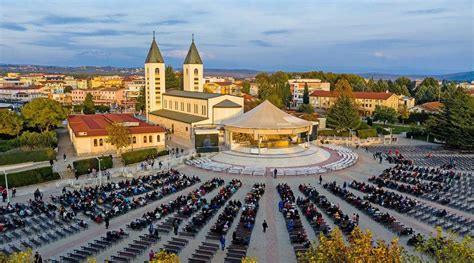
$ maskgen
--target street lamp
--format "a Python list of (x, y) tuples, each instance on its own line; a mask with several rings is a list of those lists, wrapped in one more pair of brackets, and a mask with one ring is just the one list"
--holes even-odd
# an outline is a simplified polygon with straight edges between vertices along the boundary
[(98, 157), (95, 158), (98, 160), (99, 170), (99, 185), (102, 186), (102, 179), (101, 164), (101, 159)]
[(7, 202), (11, 202), (10, 201), (8, 185), (7, 174), (5, 170), (3, 171), (5, 178), (5, 182), (7, 194)]
[(171, 151), (170, 153), (170, 148), (171, 147), (167, 146), (166, 147), (168, 151), (168, 173), (170, 170), (170, 157)]

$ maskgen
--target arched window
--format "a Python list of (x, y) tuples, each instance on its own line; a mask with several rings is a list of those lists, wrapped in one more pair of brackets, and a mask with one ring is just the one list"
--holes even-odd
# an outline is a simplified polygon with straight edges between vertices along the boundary
[(94, 139), (94, 145), (96, 148), (97, 144), (98, 146), (97, 139)]
[(189, 70), (187, 68), (186, 70), (186, 75), (190, 74), (189, 73)]
[(133, 143), (136, 144), (136, 138), (137, 137), (133, 136)]
[(160, 135), (157, 135), (157, 142), (160, 142)]
[(150, 134), (148, 142), (149, 141), (151, 144), (152, 142), (152, 136)]
[(159, 72), (159, 68), (156, 68), (155, 70), (155, 74), (157, 74), (158, 76)]
[(195, 69), (194, 70), (194, 74), (195, 76), (198, 75), (199, 71), (197, 68)]
[(100, 139), (99, 141), (99, 145), (102, 146), (103, 146), (103, 139)]
[(143, 138), (143, 142), (146, 143), (147, 143), (147, 136), (144, 136)]

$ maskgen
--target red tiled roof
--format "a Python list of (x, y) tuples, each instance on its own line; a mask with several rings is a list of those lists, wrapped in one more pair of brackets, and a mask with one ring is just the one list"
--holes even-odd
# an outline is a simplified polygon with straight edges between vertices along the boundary
[(472, 90), (468, 90), (466, 91), (468, 95), (469, 94), (470, 96), (474, 96), (474, 89), (470, 89)]
[[(359, 99), (381, 99), (385, 100), (389, 98), (395, 94), (388, 92), (353, 92), (353, 94), (354, 98)], [(317, 90), (313, 92), (312, 92), (310, 96), (317, 97), (336, 97), (338, 96), (338, 92), (334, 91), (323, 91)]]
[(436, 102), (428, 102), (420, 105), (418, 106), (428, 111), (433, 112), (440, 111), (441, 109), (444, 105), (443, 103), (435, 101)]
[(165, 129), (159, 126), (154, 126), (140, 120), (136, 118), (130, 114), (99, 114), (95, 115), (72, 115), (68, 117), (68, 121), (69, 125), (74, 133), (76, 137), (101, 136), (106, 136), (107, 134), (106, 128), (114, 122), (120, 122), (118, 123), (129, 122), (134, 122), (138, 123), (138, 126), (130, 126), (129, 129), (130, 134), (150, 133), (154, 133), (165, 132)]

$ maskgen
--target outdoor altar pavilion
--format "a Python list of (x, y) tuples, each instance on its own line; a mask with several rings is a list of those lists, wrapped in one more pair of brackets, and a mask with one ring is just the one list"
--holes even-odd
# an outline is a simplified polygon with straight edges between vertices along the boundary
[(291, 115), (281, 110), (266, 100), (255, 108), (237, 117), (223, 121), (225, 133), (225, 144), (228, 149), (235, 151), (257, 154), (264, 153), (272, 153), (279, 154), (287, 152), (291, 152), (291, 148), (296, 149), (307, 148), (310, 136), (314, 127), (317, 123), (307, 121)]

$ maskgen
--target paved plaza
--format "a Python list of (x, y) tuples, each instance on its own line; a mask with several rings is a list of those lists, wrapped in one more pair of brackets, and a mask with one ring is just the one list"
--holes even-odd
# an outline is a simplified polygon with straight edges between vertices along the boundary
[[(233, 178), (241, 181), (242, 185), (230, 199), (244, 202), (245, 197), (255, 183), (262, 183), (266, 185), (265, 192), (259, 202), (259, 208), (247, 252), (247, 256), (257, 258), (258, 262), (296, 262), (296, 256), (290, 241), (283, 216), (278, 211), (279, 196), (275, 186), (281, 183), (287, 183), (293, 191), (296, 198), (305, 196), (298, 189), (299, 184), (309, 184), (316, 188), (319, 193), (326, 196), (330, 202), (337, 204), (344, 213), (350, 215), (356, 213), (360, 214), (359, 227), (363, 230), (370, 229), (375, 239), (382, 239), (388, 242), (398, 236), (393, 232), (334, 194), (319, 184), (319, 176), (280, 176), (276, 178), (269, 176), (255, 176), (233, 175), (209, 171), (182, 164), (174, 168), (188, 176), (199, 176), (201, 182), (165, 197), (159, 200), (150, 202), (125, 214), (111, 219), (109, 230), (105, 228), (104, 224), (98, 224), (79, 214), (78, 218), (85, 218), (89, 225), (88, 228), (34, 249), (42, 255), (44, 259), (59, 260), (64, 256), (102, 236), (106, 235), (107, 231), (123, 229), (128, 233), (128, 237), (101, 251), (95, 255), (97, 262), (103, 262), (111, 259), (127, 246), (133, 240), (148, 233), (148, 229), (133, 230), (126, 227), (132, 221), (141, 217), (145, 212), (150, 211), (162, 204), (166, 204), (181, 195), (185, 195), (198, 188), (201, 183), (214, 178), (223, 178), (227, 184)], [(394, 166), (385, 161), (381, 163), (373, 158), (372, 153), (361, 148), (354, 151), (359, 155), (357, 163), (345, 169), (322, 174), (323, 184), (335, 181), (339, 186), (345, 182), (349, 184), (354, 180), (367, 182), (370, 177), (379, 175), (387, 168)], [(179, 253), (182, 262), (188, 262), (203, 241), (219, 244), (219, 240), (206, 240), (207, 234), (218, 219), (218, 215), (225, 209), (223, 205), (217, 212), (194, 237), (184, 237), (170, 233), (160, 233), (161, 239), (133, 260), (133, 262), (143, 262), (147, 260), (149, 250), (157, 251), (176, 237), (190, 240)], [(382, 212), (388, 212), (404, 225), (413, 228), (414, 232), (428, 235), (434, 232), (433, 225), (422, 222), (412, 217), (381, 206), (373, 204)], [(61, 193), (62, 188), (57, 188), (55, 182), (36, 186), (20, 188), (17, 196), (12, 202), (26, 202), (34, 197), (32, 193), (37, 187), (43, 192), (44, 198), (49, 202), (49, 196)], [(474, 218), (471, 213), (463, 211), (418, 197), (410, 196), (420, 202), (452, 212), (467, 218)], [(317, 236), (304, 216), (301, 216), (303, 226), (310, 240), (316, 240)], [(237, 227), (241, 212), (240, 210), (235, 220), (226, 233), (227, 246), (231, 244), (232, 234)], [(218, 249), (211, 262), (224, 262), (228, 251)], [(223, 162), (235, 162), (238, 157), (230, 154), (221, 154), (218, 159)], [(314, 154), (320, 154), (323, 161), (331, 157), (322, 150), (318, 152), (315, 146), (309, 152), (310, 156)], [(298, 163), (289, 162), (284, 158), (278, 158), (270, 162), (277, 162), (282, 165), (293, 166), (298, 166)], [(332, 219), (327, 214), (322, 213), (324, 220), (332, 230), (335, 226)], [(401, 236), (399, 242), (413, 254), (413, 249), (405, 245), (410, 236)], [(208, 201), (219, 192), (219, 187), (204, 195)], [(263, 233), (262, 224), (265, 219), (268, 224), (267, 232)], [(255, 158), (255, 164), (264, 162), (265, 158)], [(165, 221), (165, 216), (161, 220), (155, 221), (153, 225), (159, 225)], [(362, 197), (364, 193), (350, 189), (356, 195)], [(181, 223), (180, 229), (184, 227), (189, 221), (191, 217)], [(113, 181), (125, 180), (121, 177), (112, 177)], [(21, 239), (15, 239), (11, 244), (15, 244)], [(276, 165), (272, 163), (267, 167)]]

